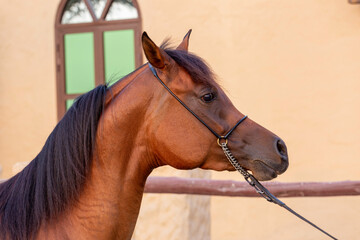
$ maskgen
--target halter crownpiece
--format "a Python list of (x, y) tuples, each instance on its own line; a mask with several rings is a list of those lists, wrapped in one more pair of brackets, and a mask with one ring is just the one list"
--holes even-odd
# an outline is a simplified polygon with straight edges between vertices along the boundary
[[(148, 63), (149, 67), (153, 74), (168, 92), (186, 109), (197, 119), (208, 129), (216, 136), (218, 145), (222, 148), (226, 157), (232, 165), (239, 173), (243, 175), (245, 179), (256, 191), (258, 193), (267, 200), (284, 208), (293, 214), (309, 224), (320, 231), (325, 234), (332, 239), (337, 240), (337, 239), (314, 224), (293, 210), (284, 203), (277, 198), (272, 194), (251, 174), (244, 169), (239, 163), (233, 155), (227, 145), (228, 141), (228, 138), (233, 131), (247, 118), (247, 115), (241, 119), (224, 135), (220, 135), (217, 133), (209, 126), (198, 116), (180, 99), (176, 96), (159, 77), (156, 71), (152, 65)], [(220, 141), (224, 139), (226, 141)]]

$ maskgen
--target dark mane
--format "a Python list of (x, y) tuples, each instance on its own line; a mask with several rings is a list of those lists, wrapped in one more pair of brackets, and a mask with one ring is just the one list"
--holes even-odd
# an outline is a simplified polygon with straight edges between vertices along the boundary
[(0, 185), (0, 239), (9, 239), (14, 240), (31, 239), (35, 237), (41, 224), (59, 215), (70, 204), (78, 198), (91, 165), (92, 156), (99, 119), (102, 113), (104, 100), (107, 86), (99, 86), (93, 90), (79, 97), (63, 118), (57, 125), (48, 138), (42, 150), (28, 166), (21, 172), (12, 178)]
[(207, 64), (203, 59), (196, 55), (182, 50), (177, 50), (170, 46), (170, 42), (167, 38), (161, 45), (160, 48), (164, 50), (171, 58), (175, 60), (176, 63), (185, 69), (195, 83), (203, 84), (208, 85), (215, 85), (215, 75)]

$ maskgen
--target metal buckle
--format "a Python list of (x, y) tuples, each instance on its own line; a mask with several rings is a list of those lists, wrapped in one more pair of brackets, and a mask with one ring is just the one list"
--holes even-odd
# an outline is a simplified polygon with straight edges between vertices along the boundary
[(217, 144), (221, 147), (222, 146), (220, 141), (223, 139), (225, 140), (225, 145), (227, 145), (228, 141), (228, 139), (223, 136), (220, 136), (217, 140)]

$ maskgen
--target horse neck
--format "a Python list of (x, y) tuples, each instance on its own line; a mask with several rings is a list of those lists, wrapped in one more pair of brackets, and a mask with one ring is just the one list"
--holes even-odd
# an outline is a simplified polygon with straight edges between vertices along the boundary
[(139, 89), (143, 89), (146, 82), (142, 73), (144, 66), (137, 71), (122, 80), (111, 88), (108, 94), (106, 106), (98, 127), (97, 139), (94, 157), (90, 173), (85, 183), (84, 190), (78, 202), (65, 218), (70, 228), (70, 232), (83, 232), (82, 236), (90, 235), (89, 239), (130, 239), (136, 223), (146, 179), (153, 169), (147, 148), (145, 138), (142, 134), (144, 130), (144, 118), (146, 111), (146, 102), (150, 96), (146, 96), (147, 91), (151, 96), (152, 91), (146, 90), (139, 94)]

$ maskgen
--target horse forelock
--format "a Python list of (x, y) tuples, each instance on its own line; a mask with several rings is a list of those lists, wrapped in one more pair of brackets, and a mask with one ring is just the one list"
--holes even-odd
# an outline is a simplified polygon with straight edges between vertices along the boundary
[(99, 86), (93, 90), (79, 97), (58, 124), (48, 138), (42, 150), (30, 164), (21, 172), (12, 178), (0, 185), (0, 239), (34, 239), (42, 223), (58, 216), (74, 201), (78, 199), (91, 165), (92, 156), (95, 144), (97, 129), (100, 117), (103, 111), (105, 97), (107, 86)]
[(216, 85), (216, 76), (206, 62), (200, 57), (194, 54), (187, 51), (182, 50), (178, 50), (173, 47), (169, 39), (165, 39), (163, 43), (161, 44), (160, 48), (164, 50), (178, 65), (184, 68), (186, 72), (190, 75), (191, 79), (196, 83), (207, 85), (211, 86)]

